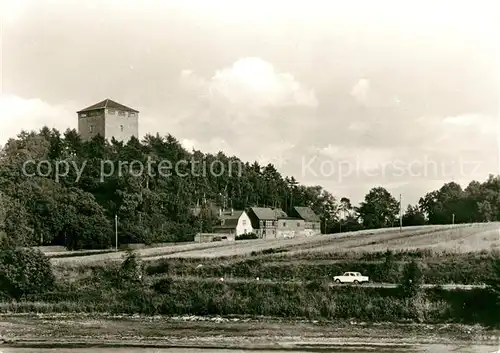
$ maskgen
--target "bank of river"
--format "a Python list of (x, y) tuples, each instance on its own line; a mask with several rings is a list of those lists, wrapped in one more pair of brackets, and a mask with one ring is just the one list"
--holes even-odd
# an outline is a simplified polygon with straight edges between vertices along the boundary
[(234, 353), (250, 349), (257, 349), (261, 352), (267, 351), (280, 352), (293, 350), (299, 352), (313, 351), (350, 352), (429, 352), (436, 353), (456, 351), (486, 353), (495, 352), (500, 349), (500, 331), (486, 329), (479, 326), (399, 324), (369, 324), (349, 322), (334, 322), (287, 321), (268, 318), (263, 319), (179, 317), (174, 318), (158, 317), (113, 317), (105, 315), (4, 315), (0, 317), (0, 333), (3, 343), (0, 347), (0, 353), (46, 353), (128, 352), (139, 353), (212, 353), (224, 349), (226, 353)]
[[(221, 349), (210, 349), (190, 348), (186, 349), (180, 348), (170, 348), (166, 349), (148, 348), (59, 348), (51, 349), (29, 348), (6, 348), (0, 351), (2, 353), (220, 353)], [(367, 352), (388, 353), (446, 353), (450, 352), (471, 353), (490, 353), (496, 351), (495, 347), (482, 345), (469, 345), (465, 346), (447, 345), (422, 345), (409, 348), (389, 348), (359, 347), (347, 349), (340, 348), (336, 349), (329, 349), (324, 351), (339, 353), (363, 353)], [(258, 353), (290, 353), (290, 350), (259, 350)], [(237, 350), (224, 350), (223, 353), (237, 353), (250, 352), (247, 350), (235, 349)], [(309, 350), (298, 350), (293, 351), (297, 353), (305, 352), (312, 352)]]

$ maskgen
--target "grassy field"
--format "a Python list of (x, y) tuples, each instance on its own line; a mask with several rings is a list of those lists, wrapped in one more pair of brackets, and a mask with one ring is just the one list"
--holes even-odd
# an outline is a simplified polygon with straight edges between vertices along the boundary
[[(306, 237), (300, 237), (289, 239), (246, 240), (237, 242), (191, 243), (150, 248), (135, 250), (145, 261), (153, 261), (164, 258), (186, 258), (199, 259), (240, 257), (273, 250), (286, 251), (286, 256), (300, 256), (304, 253), (317, 254), (351, 252), (359, 253), (368, 252), (379, 252), (389, 249), (397, 251), (406, 250), (420, 250), (427, 249), (434, 252), (463, 253), (486, 251), (500, 251), (500, 223), (475, 224), (405, 227), (401, 233), (399, 228), (391, 228)], [(123, 250), (117, 253), (111, 252), (92, 254), (88, 253), (82, 256), (77, 252), (65, 255), (53, 252), (51, 261), (56, 265), (80, 265), (93, 264), (121, 260), (123, 256)]]
[[(225, 242), (207, 243), (192, 243), (135, 250), (145, 260), (156, 260), (162, 258), (216, 258), (248, 255), (259, 252), (279, 249), (285, 250), (291, 255), (303, 252), (314, 252), (326, 253), (335, 251), (376, 252), (388, 249), (396, 250), (429, 249), (436, 251), (442, 251), (463, 253), (478, 251), (490, 251), (500, 249), (500, 223), (484, 223), (478, 224), (407, 227), (401, 232), (396, 228), (369, 230), (354, 232), (287, 239), (270, 239), (246, 240), (229, 243)], [(72, 256), (64, 256), (60, 253), (51, 257), (54, 264), (72, 263), (85, 264), (97, 263), (109, 260), (120, 260), (124, 252), (112, 253), (100, 253), (93, 255), (79, 256), (78, 252), (73, 252)]]
[[(51, 258), (56, 276), (56, 284), (50, 291), (26, 296), (20, 301), (7, 300), (0, 303), (0, 313), (109, 313), (116, 314), (226, 316), (301, 318), (313, 320), (361, 320), (367, 322), (394, 322), (459, 323), (488, 325), (497, 323), (496, 293), (482, 287), (473, 289), (434, 287), (434, 285), (481, 285), (488, 282), (495, 273), (492, 260), (500, 254), (494, 245), (499, 243), (499, 223), (446, 226), (432, 226), (370, 230), (348, 233), (289, 239), (250, 240), (227, 243), (190, 243), (137, 249), (136, 253), (143, 261), (144, 271), (141, 275), (127, 265), (132, 262), (120, 263), (126, 253), (88, 253), (84, 256), (59, 255)], [(330, 286), (332, 277), (346, 271), (357, 271), (369, 276), (374, 286)], [(424, 283), (429, 285), (412, 292), (405, 290), (405, 264), (412, 259), (418, 259)], [(382, 282), (393, 286), (380, 286)]]

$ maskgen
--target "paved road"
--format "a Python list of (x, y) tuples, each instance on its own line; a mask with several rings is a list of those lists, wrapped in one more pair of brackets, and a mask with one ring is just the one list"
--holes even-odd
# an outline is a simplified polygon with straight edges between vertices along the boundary
[[(218, 281), (232, 283), (241, 283), (251, 281), (251, 279), (247, 278), (208, 278), (192, 276), (183, 276), (181, 277), (173, 277), (180, 280), (205, 281)], [(372, 282), (360, 284), (350, 284), (346, 283), (342, 284), (337, 284), (332, 282), (330, 286), (332, 287), (351, 286), (358, 286), (376, 288), (395, 288), (399, 285), (390, 283), (376, 283)], [(474, 285), (452, 284), (441, 285), (441, 288), (448, 290), (458, 289), (469, 290), (477, 288), (485, 288), (485, 285)], [(269, 279), (254, 279), (254, 281), (258, 281), (264, 283), (301, 283), (305, 281), (293, 280), (286, 280), (280, 281)], [(426, 288), (431, 288), (438, 287), (438, 285), (432, 284), (424, 284), (423, 287)], [(153, 276), (153, 278), (162, 278), (165, 276)]]

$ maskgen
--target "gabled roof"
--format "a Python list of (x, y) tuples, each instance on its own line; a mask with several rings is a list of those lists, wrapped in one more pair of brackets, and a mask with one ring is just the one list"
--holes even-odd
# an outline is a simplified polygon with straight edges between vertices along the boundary
[(270, 208), (252, 207), (251, 209), (256, 216), (259, 220), (275, 220), (277, 219), (274, 211)]
[(275, 214), (276, 218), (280, 219), (283, 218), (287, 218), (288, 216), (281, 208), (277, 208), (273, 210)]
[(88, 107), (77, 112), (78, 113), (95, 110), (108, 108), (109, 109), (113, 109), (130, 112), (139, 113), (139, 111), (133, 109), (118, 103), (110, 99), (107, 99)]
[(294, 208), (298, 215), (303, 219), (308, 222), (321, 222), (320, 218), (316, 215), (310, 207), (302, 207), (296, 206)]
[(238, 220), (243, 213), (245, 211), (239, 210), (233, 210), (231, 215), (231, 211), (222, 212), (222, 214), (220, 217), (221, 219), (228, 220), (233, 219)]
[(234, 229), (237, 227), (238, 223), (238, 219), (226, 219), (224, 222), (224, 224), (213, 226), (214, 229)]

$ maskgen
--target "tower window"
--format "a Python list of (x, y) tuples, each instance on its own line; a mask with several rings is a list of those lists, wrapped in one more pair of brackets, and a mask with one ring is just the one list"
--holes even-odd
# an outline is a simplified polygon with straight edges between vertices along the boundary
[(122, 133), (124, 130), (124, 126), (122, 125), (120, 125), (120, 129)]

